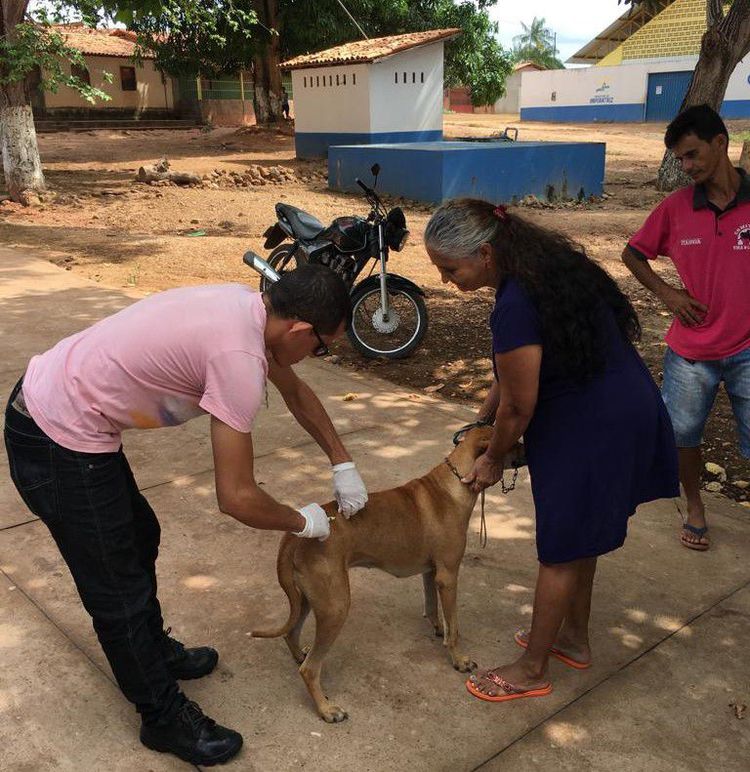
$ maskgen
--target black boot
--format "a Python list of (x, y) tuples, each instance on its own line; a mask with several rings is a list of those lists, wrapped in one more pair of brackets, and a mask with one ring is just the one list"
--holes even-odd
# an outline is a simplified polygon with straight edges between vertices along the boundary
[(155, 751), (172, 753), (189, 763), (204, 766), (209, 766), (226, 762), (238, 753), (243, 743), (243, 737), (237, 732), (219, 725), (204, 714), (196, 703), (186, 700), (172, 720), (162, 725), (141, 725), (140, 740), (147, 747)]
[(186, 680), (201, 678), (213, 671), (218, 661), (218, 652), (210, 647), (187, 648), (177, 640), (169, 636), (171, 627), (163, 634), (162, 645), (167, 666), (171, 674), (175, 679)]

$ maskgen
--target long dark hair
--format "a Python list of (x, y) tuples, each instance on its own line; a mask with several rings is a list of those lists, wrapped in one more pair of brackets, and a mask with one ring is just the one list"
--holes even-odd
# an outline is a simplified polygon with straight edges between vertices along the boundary
[[(561, 373), (576, 380), (585, 380), (603, 371), (606, 359), (606, 320), (603, 310), (609, 308), (624, 339), (631, 342), (640, 339), (641, 329), (637, 314), (630, 301), (607, 272), (587, 256), (584, 248), (560, 232), (538, 226), (489, 202), (476, 199), (453, 199), (435, 212), (425, 232), (425, 242), (457, 257), (473, 255), (483, 242), (490, 242), (502, 282), (507, 277), (514, 277), (528, 294), (539, 315), (546, 356), (553, 360)], [(455, 242), (462, 236), (470, 241), (479, 239), (479, 243), (464, 243), (464, 249), (459, 251)]]

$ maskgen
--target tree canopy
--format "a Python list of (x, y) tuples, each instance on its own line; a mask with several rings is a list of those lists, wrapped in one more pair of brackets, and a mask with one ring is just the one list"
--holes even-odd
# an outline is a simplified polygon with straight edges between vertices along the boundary
[(258, 52), (268, 41), (268, 33), (260, 23), (253, 0), (111, 0), (111, 5), (105, 7), (106, 14), (116, 21), (123, 23), (137, 34), (139, 47), (153, 52), (157, 67), (174, 76), (198, 76), (215, 77), (249, 68)]
[[(445, 0), (348, 0), (346, 6), (367, 35), (372, 38), (439, 28), (460, 27), (463, 34), (445, 45), (445, 83), (447, 87), (465, 85), (470, 89), (472, 101), (475, 105), (493, 103), (505, 93), (505, 80), (512, 70), (513, 56), (497, 42), (497, 24), (492, 22), (486, 9), (498, 0), (461, 1)], [(286, 58), (338, 45), (361, 37), (361, 33), (343, 11), (336, 0), (279, 0), (282, 55)]]
[(535, 63), (547, 69), (561, 69), (565, 66), (557, 57), (556, 39), (554, 33), (546, 25), (546, 19), (534, 17), (529, 25), (522, 23), (523, 32), (514, 38), (513, 56), (516, 62), (526, 61)]
[[(2, 39), (3, 61), (13, 63), (0, 69), (0, 77), (21, 79), (43, 59), (46, 78), (44, 87), (52, 90), (62, 83), (78, 89), (90, 101), (108, 97), (67, 73), (60, 63), (64, 59), (82, 65), (80, 54), (65, 46), (63, 37), (51, 30), (50, 24), (73, 18), (92, 24), (117, 21), (137, 32), (139, 45), (154, 52), (156, 66), (173, 75), (217, 75), (251, 67), (254, 60), (272, 42), (277, 43), (281, 59), (358, 39), (361, 34), (336, 0), (274, 0), (270, 3), (257, 0), (51, 0), (20, 22), (13, 40)], [(492, 103), (504, 93), (504, 82), (512, 68), (512, 56), (497, 43), (497, 25), (491, 21), (486, 9), (498, 0), (414, 0), (348, 0), (347, 7), (370, 38), (443, 27), (461, 27), (463, 35), (446, 45), (445, 86), (469, 85), (475, 104)], [(273, 19), (266, 18), (269, 5), (274, 7)]]
[[(27, 0), (10, 0), (0, 12), (0, 102), (9, 104), (8, 90), (22, 85), (31, 72), (38, 69), (40, 76), (40, 89), (55, 92), (63, 85), (73, 88), (87, 101), (92, 104), (97, 100), (110, 100), (109, 96), (101, 90), (93, 87), (76, 74), (76, 68), (86, 69), (83, 56), (78, 50), (67, 45), (64, 37), (52, 25), (68, 21), (69, 15), (65, 7), (53, 5), (40, 6), (29, 12)], [(64, 67), (64, 61), (73, 64), (73, 68)]]

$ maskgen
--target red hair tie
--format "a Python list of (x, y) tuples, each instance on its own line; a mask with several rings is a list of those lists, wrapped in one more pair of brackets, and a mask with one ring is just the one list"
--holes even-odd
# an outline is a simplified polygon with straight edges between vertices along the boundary
[(502, 205), (498, 205), (493, 211), (493, 215), (497, 218), (503, 221), (507, 221), (509, 218), (508, 213), (506, 207)]

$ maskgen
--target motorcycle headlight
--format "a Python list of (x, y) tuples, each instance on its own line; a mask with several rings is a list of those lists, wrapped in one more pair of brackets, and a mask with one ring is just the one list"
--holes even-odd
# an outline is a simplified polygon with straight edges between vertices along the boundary
[(389, 212), (386, 219), (386, 241), (390, 249), (396, 251), (400, 251), (404, 247), (409, 235), (404, 214), (400, 208), (396, 207)]

